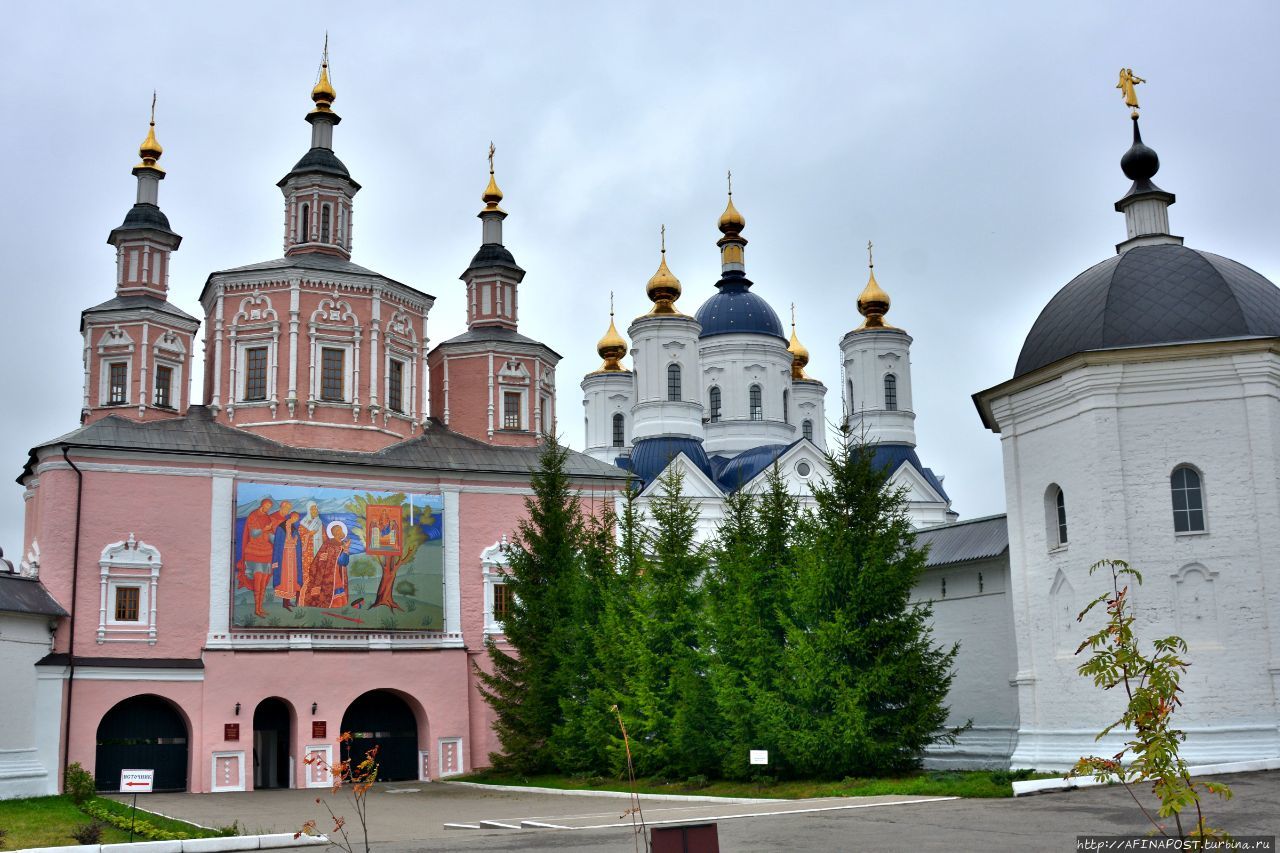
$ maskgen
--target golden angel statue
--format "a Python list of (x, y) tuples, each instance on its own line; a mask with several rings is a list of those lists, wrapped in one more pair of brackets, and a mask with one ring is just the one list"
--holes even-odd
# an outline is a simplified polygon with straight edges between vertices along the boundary
[(1119, 80), (1115, 88), (1121, 89), (1125, 104), (1131, 108), (1135, 117), (1138, 112), (1139, 105), (1135, 87), (1139, 84), (1147, 82), (1142, 78), (1134, 75), (1131, 68), (1121, 68), (1119, 74)]

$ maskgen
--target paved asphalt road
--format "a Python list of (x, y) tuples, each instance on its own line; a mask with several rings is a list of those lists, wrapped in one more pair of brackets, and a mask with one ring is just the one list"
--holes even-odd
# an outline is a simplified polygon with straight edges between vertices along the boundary
[[(1141, 834), (1147, 825), (1125, 790), (1112, 787), (1000, 800), (928, 800), (924, 798), (862, 798), (741, 805), (647, 801), (644, 806), (646, 819), (698, 821), (717, 817), (720, 845), (723, 852), (762, 851), (1074, 851), (1077, 834)], [(398, 783), (376, 792), (370, 802), (375, 848), (380, 853), (419, 851), (506, 851), (551, 850), (634, 853), (637, 843), (623, 816), (627, 800), (480, 790), (448, 784)], [(249, 831), (286, 831), (324, 813), (315, 802), (315, 790), (209, 795), (158, 794), (139, 799), (141, 806), (208, 825), (223, 825), (236, 818)], [(1280, 772), (1233, 775), (1222, 779), (1233, 787), (1236, 797), (1227, 803), (1211, 802), (1206, 810), (1212, 824), (1223, 826), (1237, 836), (1280, 833)], [(576, 826), (614, 825), (606, 829), (443, 830), (443, 823), (494, 820), (516, 823), (531, 819)]]

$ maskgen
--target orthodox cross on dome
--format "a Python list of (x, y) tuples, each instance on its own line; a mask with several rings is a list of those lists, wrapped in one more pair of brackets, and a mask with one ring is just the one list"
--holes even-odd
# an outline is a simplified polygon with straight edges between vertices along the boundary
[(868, 262), (869, 268), (874, 268), (873, 251), (873, 243), (869, 240), (867, 244), (868, 258)]
[[(662, 224), (660, 228), (660, 239), (661, 253), (665, 255), (665, 224)], [(612, 301), (612, 294), (611, 299)]]
[(1119, 79), (1116, 88), (1121, 90), (1125, 105), (1131, 108), (1131, 117), (1136, 120), (1139, 114), (1139, 104), (1136, 92), (1136, 85), (1148, 82), (1133, 73), (1131, 68), (1120, 68)]
[(728, 191), (728, 195), (731, 196), (732, 194), (732, 174), (731, 170), (727, 170)]
[(496, 151), (495, 143), (491, 140), (488, 152), (489, 172), (490, 170), (491, 176), (494, 172), (494, 158)]

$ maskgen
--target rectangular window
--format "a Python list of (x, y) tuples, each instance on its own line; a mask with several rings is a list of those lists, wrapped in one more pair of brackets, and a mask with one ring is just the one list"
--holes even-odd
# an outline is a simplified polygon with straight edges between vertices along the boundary
[(244, 397), (245, 401), (261, 401), (267, 398), (267, 347), (253, 347), (245, 350), (245, 374)]
[(323, 348), (321, 352), (321, 397), (322, 401), (339, 402), (345, 402), (345, 350), (336, 348)]
[(493, 593), (493, 621), (500, 622), (504, 621), (511, 612), (512, 596), (510, 589), (505, 583), (494, 583), (492, 587)]
[(172, 397), (172, 390), (173, 370), (170, 366), (158, 365), (155, 370), (155, 382), (154, 405), (158, 407), (173, 408)]
[(127, 362), (114, 362), (109, 365), (109, 392), (108, 403), (114, 405), (127, 403), (128, 366)]
[(388, 376), (387, 405), (393, 412), (403, 413), (404, 369), (405, 365), (403, 361), (392, 359), (389, 366)]
[(115, 588), (115, 622), (135, 622), (139, 620), (140, 588), (132, 586), (121, 586)]
[(512, 430), (521, 429), (521, 394), (517, 392), (503, 392), (503, 429)]

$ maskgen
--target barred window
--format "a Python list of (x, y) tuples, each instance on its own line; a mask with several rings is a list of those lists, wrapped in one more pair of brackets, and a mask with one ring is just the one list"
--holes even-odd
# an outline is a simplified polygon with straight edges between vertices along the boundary
[(331, 205), (327, 204), (322, 206), (321, 231), (321, 242), (329, 242), (330, 238), (331, 210)]
[(1056, 509), (1058, 536), (1058, 543), (1062, 545), (1068, 542), (1064, 492), (1059, 488), (1056, 495)]
[(128, 362), (114, 362), (109, 365), (109, 394), (108, 401), (111, 405), (127, 403)]
[(681, 369), (680, 365), (673, 363), (668, 366), (667, 374), (668, 388), (668, 401), (680, 401), (682, 398), (682, 392)]
[(120, 622), (128, 621), (133, 622), (139, 621), (140, 588), (135, 586), (121, 586), (115, 588), (115, 621)]
[(403, 397), (404, 389), (404, 372), (405, 364), (402, 360), (392, 359), (389, 364), (388, 377), (387, 402), (388, 408), (394, 412), (403, 413), (404, 409)]
[(805, 439), (812, 441), (814, 436), (813, 421), (809, 419), (805, 419), (802, 424), (802, 434)]
[(172, 391), (173, 371), (171, 367), (163, 365), (158, 365), (155, 370), (155, 389), (153, 402), (156, 407), (172, 408)]
[(309, 204), (303, 203), (301, 207), (299, 226), (298, 242), (304, 243), (310, 241), (309, 220)]
[(619, 413), (614, 413), (612, 421), (612, 445), (615, 447), (623, 447), (625, 443), (625, 422), (623, 414)]
[(762, 396), (762, 388), (757, 384), (752, 384), (749, 391), (750, 419), (754, 421), (759, 421), (763, 420)]
[(1181, 533), (1192, 532), (1201, 532), (1205, 530), (1205, 519), (1201, 479), (1199, 474), (1193, 468), (1183, 465), (1175, 469), (1171, 478), (1171, 484), (1174, 526), (1175, 532)]
[(338, 348), (322, 348), (321, 355), (321, 400), (335, 402), (345, 402), (345, 360), (346, 350)]
[(266, 399), (267, 383), (267, 347), (253, 347), (245, 350), (245, 376), (244, 397), (245, 401), (260, 401)]
[(720, 421), (721, 417), (721, 390), (716, 386), (712, 386), (709, 391), (709, 416), (710, 422), (715, 423)]
[(503, 429), (512, 430), (521, 429), (521, 393), (508, 391), (503, 393)]
[(784, 389), (782, 398), (783, 406), (784, 423), (789, 423), (789, 392)]
[(897, 392), (897, 383), (895, 374), (887, 374), (884, 378), (885, 408), (890, 411), (894, 411), (898, 409)]

